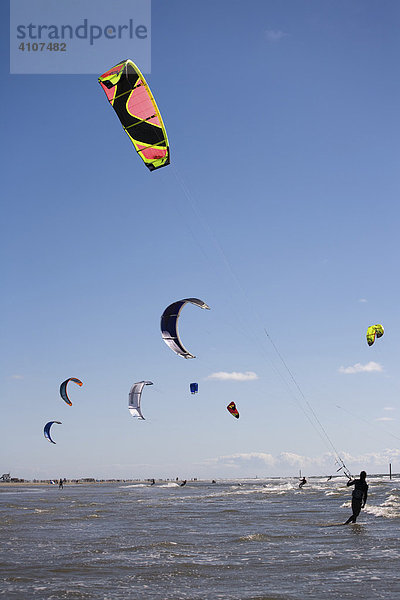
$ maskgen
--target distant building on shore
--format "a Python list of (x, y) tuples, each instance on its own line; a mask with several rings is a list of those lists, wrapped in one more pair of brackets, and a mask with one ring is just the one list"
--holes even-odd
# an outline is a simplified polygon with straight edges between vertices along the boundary
[(0, 482), (11, 483), (21, 483), (25, 482), (25, 479), (22, 479), (10, 476), (10, 473), (5, 473), (7, 474), (3, 474), (0, 478)]

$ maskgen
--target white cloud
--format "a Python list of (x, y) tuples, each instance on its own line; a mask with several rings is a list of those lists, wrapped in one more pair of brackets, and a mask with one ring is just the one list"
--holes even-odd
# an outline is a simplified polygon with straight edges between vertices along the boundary
[(384, 407), (383, 410), (390, 411), (392, 411), (396, 409), (393, 407), (387, 406), (389, 407)]
[(365, 372), (379, 372), (383, 371), (383, 367), (380, 364), (373, 361), (371, 361), (364, 365), (360, 363), (356, 363), (355, 365), (346, 367), (341, 366), (339, 369), (339, 373), (351, 374)]
[(352, 465), (353, 471), (357, 471), (353, 465), (359, 465), (358, 468), (362, 468), (363, 463), (371, 472), (371, 468), (376, 467), (386, 467), (388, 463), (400, 457), (400, 449), (396, 448), (397, 449), (385, 449), (379, 452), (373, 452), (364, 454), (356, 457), (348, 454), (344, 453), (343, 458), (346, 464)]
[(14, 374), (10, 377), (13, 379), (17, 380), (21, 380), (23, 379), (23, 375), (18, 374)]
[(367, 303), (367, 300), (364, 298), (360, 298), (359, 301), (361, 303)]
[(288, 36), (288, 34), (280, 30), (267, 29), (265, 32), (265, 36), (267, 41), (273, 43), (279, 42), (283, 38)]
[(310, 468), (323, 469), (326, 462), (332, 462), (332, 456), (330, 453), (314, 458), (308, 457), (290, 452), (282, 452), (275, 456), (268, 453), (251, 452), (247, 453), (239, 453), (221, 456), (205, 461), (209, 464), (217, 465), (237, 470), (250, 469), (273, 468), (274, 471), (281, 472), (287, 471), (292, 472), (300, 468)]
[[(290, 452), (282, 452), (276, 455), (257, 452), (247, 452), (220, 456), (203, 461), (197, 465), (207, 477), (213, 476), (217, 477), (238, 478), (254, 477), (256, 474), (261, 477), (278, 476), (291, 476), (296, 477), (300, 469), (306, 476), (317, 475), (343, 475), (342, 471), (337, 471), (339, 467), (334, 454), (327, 452), (316, 457), (300, 455)], [(379, 452), (372, 452), (357, 456), (353, 456), (345, 452), (339, 452), (340, 456), (353, 475), (357, 475), (362, 470), (366, 470), (368, 474), (386, 472), (388, 463), (400, 460), (400, 449), (385, 449)]]
[(282, 464), (287, 464), (292, 466), (301, 467), (305, 462), (309, 462), (309, 459), (305, 459), (305, 457), (304, 456), (293, 453), (287, 452), (283, 452), (278, 455), (278, 462)]
[(229, 372), (220, 371), (212, 374), (207, 377), (207, 379), (227, 380), (238, 381), (245, 381), (259, 379), (256, 373), (251, 371), (243, 372), (245, 373), (239, 372), (233, 372), (229, 373)]
[(375, 419), (377, 421), (394, 421), (395, 419), (391, 417), (380, 417)]
[(254, 467), (257, 465), (260, 467), (273, 466), (276, 459), (271, 454), (255, 452), (251, 452), (249, 453), (239, 453), (221, 456), (206, 460), (206, 463), (236, 469), (240, 469), (243, 465)]

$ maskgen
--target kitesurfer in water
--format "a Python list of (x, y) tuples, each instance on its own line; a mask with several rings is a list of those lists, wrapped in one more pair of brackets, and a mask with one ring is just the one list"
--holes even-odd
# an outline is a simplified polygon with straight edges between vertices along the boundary
[(186, 485), (187, 481), (188, 480), (184, 480), (180, 485), (180, 487), (182, 487)]
[(350, 480), (347, 482), (347, 486), (351, 486), (354, 485), (354, 489), (352, 493), (352, 509), (353, 513), (345, 523), (346, 524), (352, 523), (356, 523), (356, 520), (361, 510), (365, 506), (367, 499), (368, 489), (368, 485), (366, 482), (366, 472), (361, 470), (359, 479)]
[(305, 477), (303, 477), (299, 484), (299, 488), (302, 488), (307, 482), (307, 481)]

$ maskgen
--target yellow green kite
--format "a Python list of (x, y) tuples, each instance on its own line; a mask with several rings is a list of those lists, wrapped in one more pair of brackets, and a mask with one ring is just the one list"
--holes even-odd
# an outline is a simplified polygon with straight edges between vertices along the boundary
[(166, 166), (170, 163), (170, 153), (167, 135), (160, 112), (148, 85), (138, 67), (130, 60), (125, 60), (115, 66), (99, 77), (99, 82), (105, 92), (110, 103), (117, 114), (124, 129), (134, 145), (136, 150), (150, 171)]
[(378, 338), (382, 337), (384, 333), (384, 329), (382, 325), (381, 324), (378, 324), (368, 327), (366, 336), (368, 345), (371, 346), (374, 344), (376, 336)]

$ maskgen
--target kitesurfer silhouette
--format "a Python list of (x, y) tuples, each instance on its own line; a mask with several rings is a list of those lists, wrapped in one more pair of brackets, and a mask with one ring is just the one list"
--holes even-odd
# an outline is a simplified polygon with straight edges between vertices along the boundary
[(361, 470), (359, 479), (350, 480), (347, 482), (347, 486), (351, 486), (354, 485), (354, 489), (352, 493), (352, 509), (353, 513), (345, 523), (346, 524), (352, 523), (356, 523), (356, 520), (361, 510), (365, 506), (367, 499), (368, 489), (368, 485), (366, 482), (366, 472)]
[(306, 478), (304, 476), (299, 484), (299, 488), (302, 488), (307, 482)]
[(63, 489), (63, 480), (61, 477), (59, 480), (59, 489)]
[(184, 480), (180, 485), (180, 487), (183, 487), (185, 484), (186, 486), (187, 480)]

